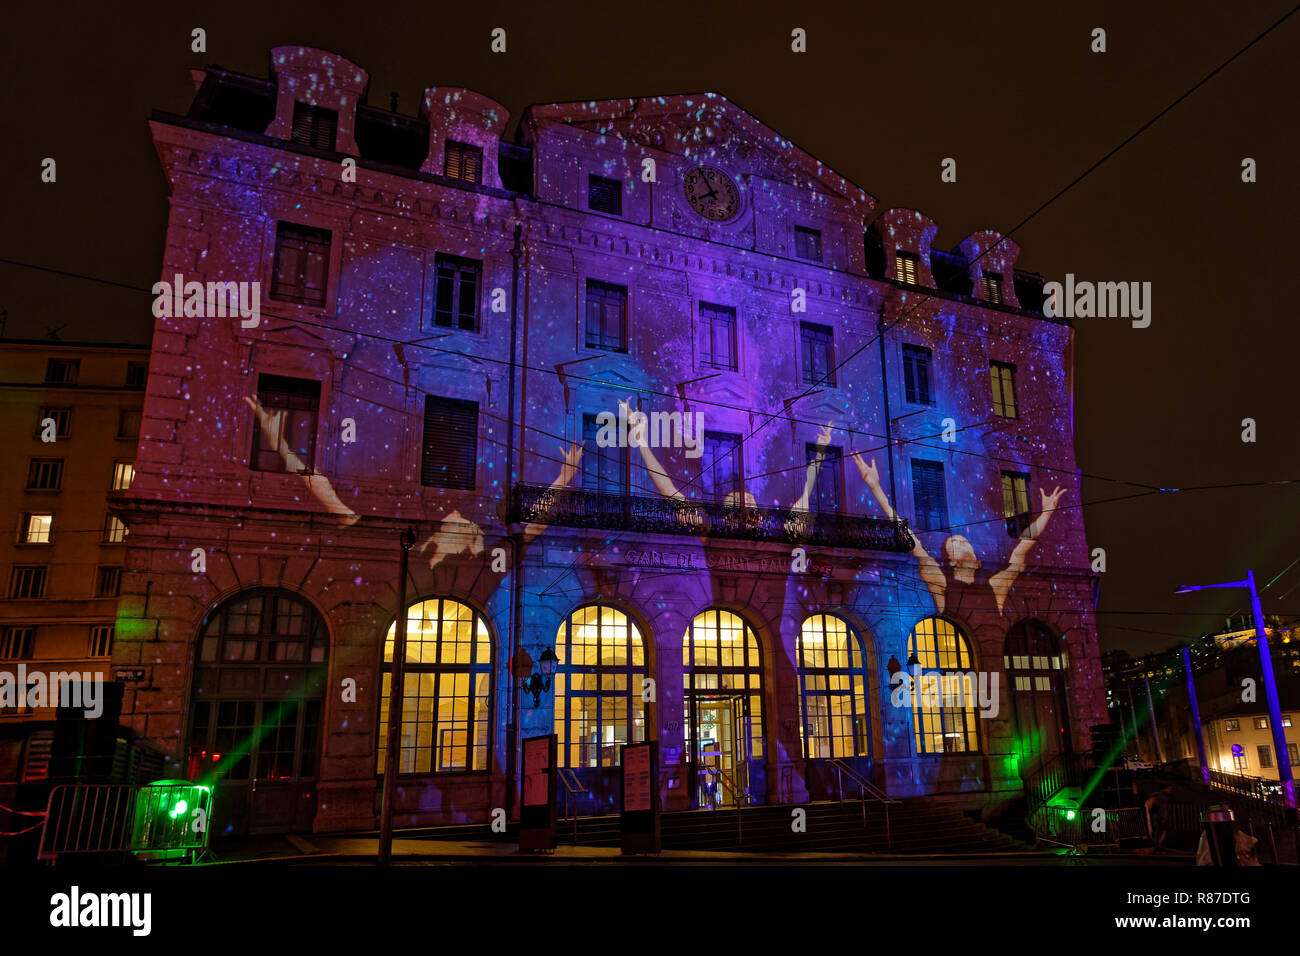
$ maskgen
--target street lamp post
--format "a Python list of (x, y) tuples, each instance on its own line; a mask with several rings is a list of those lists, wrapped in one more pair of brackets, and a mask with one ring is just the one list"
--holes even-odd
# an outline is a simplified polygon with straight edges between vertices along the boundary
[(1182, 648), (1182, 653), (1189, 696), (1190, 707), (1196, 739), (1199, 763), (1203, 782), (1209, 784), (1209, 771), (1193, 669), (1190, 659), (1189, 647)]
[(402, 718), (407, 627), (406, 588), (409, 552), (415, 543), (416, 535), (413, 527), (399, 533), (399, 546), (398, 608), (396, 616), (386, 740), (385, 769), (382, 794), (380, 833), (377, 856), (378, 864), (388, 864), (391, 859), (395, 786), (399, 765), (400, 734)]
[(1246, 580), (1196, 586), (1186, 585), (1178, 589), (1177, 594), (1213, 588), (1245, 588), (1249, 590), (1253, 618), (1261, 664), (1261, 670), (1276, 758), (1276, 764), (1285, 805), (1293, 810), (1296, 806), (1292, 768), (1283, 726), (1280, 704), (1264, 622), (1253, 570), (1248, 570)]

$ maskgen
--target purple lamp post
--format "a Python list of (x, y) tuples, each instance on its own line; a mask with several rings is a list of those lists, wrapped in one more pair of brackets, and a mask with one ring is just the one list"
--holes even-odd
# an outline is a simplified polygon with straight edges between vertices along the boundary
[[(1252, 570), (1248, 570), (1246, 580), (1198, 586), (1186, 585), (1174, 592), (1180, 594), (1212, 588), (1247, 588), (1250, 592), (1252, 612), (1261, 664), (1261, 669), (1276, 757), (1277, 768), (1285, 805), (1293, 810), (1296, 806), (1292, 768), (1283, 726), (1280, 705), (1261, 607)], [(1201, 743), (1200, 754), (1204, 773), (1205, 763), (1204, 748)], [(1191, 680), (1189, 667), (1189, 685)]]

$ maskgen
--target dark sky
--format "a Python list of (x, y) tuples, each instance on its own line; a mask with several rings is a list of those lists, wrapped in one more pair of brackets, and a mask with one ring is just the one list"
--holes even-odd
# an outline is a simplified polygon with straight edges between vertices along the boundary
[[(152, 109), (184, 113), (193, 95), (188, 70), (209, 64), (267, 77), (270, 46), (295, 42), (337, 50), (371, 72), (370, 103), (386, 107), (394, 89), (404, 112), (416, 113), (424, 86), (443, 84), (472, 87), (504, 102), (517, 118), (528, 103), (716, 89), (890, 206), (918, 208), (939, 223), (937, 247), (950, 248), (977, 228), (1009, 229), (1288, 11), (1291, 2), (1128, 3), (1041, 3), (813, 4), (565, 4), (562, 18), (537, 11), (552, 4), (475, 3), (470, 13), (451, 15), (445, 2), (389, 7), (381, 3), (24, 5), (7, 13), (0, 60), (5, 142), (0, 154), (0, 257), (147, 287), (159, 276), (167, 189), (145, 123)], [(1298, 13), (1014, 235), (1024, 249), (1018, 265), (1050, 277), (1153, 282), (1152, 325), (1136, 330), (1124, 319), (1077, 319), (1076, 446), (1084, 472), (1162, 489), (1300, 478), (1294, 281), (1300, 24)], [(1089, 545), (1108, 551), (1099, 615), (1103, 647), (1147, 651), (1208, 629), (1247, 604), (1233, 590), (1173, 598), (1178, 583), (1240, 579), (1249, 565), (1266, 582), (1300, 555), (1300, 485), (1274, 485), (1169, 493), (1085, 506)], [(147, 341), (151, 323), (148, 295), (0, 264), (0, 299), (10, 337), (37, 337), (62, 325), (62, 339)], [(1300, 612), (1299, 564), (1264, 594), (1265, 613)], [(1088, 502), (1141, 491), (1141, 487), (1093, 479), (1084, 483)], [(58, 183), (39, 183), (40, 161), (50, 155), (58, 161)], [(508, 54), (489, 53), (489, 31), (507, 28)], [(808, 54), (789, 53), (790, 29), (808, 30)], [(940, 159), (957, 158), (958, 183), (940, 183)], [(1259, 183), (1241, 183), (1241, 160), (1257, 159)], [(190, 52), (190, 30), (207, 29), (207, 53)], [(1090, 32), (1107, 30), (1108, 53), (1091, 53)], [(1256, 419), (1258, 442), (1242, 443), (1241, 420)]]

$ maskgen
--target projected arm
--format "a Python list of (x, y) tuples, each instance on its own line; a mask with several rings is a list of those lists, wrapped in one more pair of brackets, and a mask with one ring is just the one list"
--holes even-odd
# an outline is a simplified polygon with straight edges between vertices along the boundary
[(808, 510), (809, 502), (816, 483), (819, 469), (825, 458), (825, 449), (829, 444), (832, 428), (829, 421), (819, 432), (816, 441), (817, 449), (813, 461), (807, 465), (805, 482), (802, 494), (792, 506), (793, 510), (800, 511)]
[(1035, 545), (1040, 535), (1044, 532), (1059, 501), (1066, 492), (1057, 485), (1050, 494), (1040, 489), (1042, 508), (1038, 516), (1023, 533), (1011, 554), (1007, 567), (990, 578), (990, 583), (995, 595), (999, 612), (1001, 612), (1006, 597), (1015, 580), (1025, 568), (1025, 560), (1029, 552)]
[[(925, 549), (918, 535), (912, 534), (914, 545), (911, 553), (917, 558), (919, 576), (926, 585), (935, 601), (937, 612), (942, 614), (945, 607), (946, 579), (938, 563)], [(882, 511), (891, 520), (897, 520), (897, 515), (880, 483), (878, 470), (874, 458), (869, 464), (864, 461), (860, 453), (853, 453), (852, 457), (862, 477)]]
[(647, 442), (637, 440), (640, 431), (632, 427), (633, 417), (642, 413), (632, 411), (628, 401), (619, 401), (620, 415), (629, 424), (628, 433), (628, 443), (639, 449), (645, 467), (655, 487), (663, 497), (674, 500), (685, 501), (685, 496), (675, 485), (665, 471)]
[[(577, 473), (583, 451), (582, 445), (577, 443), (571, 443), (567, 449), (561, 445), (559, 449), (562, 459), (559, 474), (549, 487), (550, 491), (555, 492), (566, 490), (573, 480)], [(548, 525), (538, 522), (533, 522), (526, 525), (521, 533), (523, 542), (528, 543), (544, 531)]]
[(332, 514), (337, 515), (344, 524), (351, 525), (360, 518), (340, 500), (326, 476), (308, 473), (307, 466), (290, 450), (283, 434), (283, 410), (267, 411), (255, 396), (246, 396), (244, 401), (253, 410), (265, 439), (277, 452), (284, 463), (286, 472), (298, 475), (304, 482), (311, 494)]

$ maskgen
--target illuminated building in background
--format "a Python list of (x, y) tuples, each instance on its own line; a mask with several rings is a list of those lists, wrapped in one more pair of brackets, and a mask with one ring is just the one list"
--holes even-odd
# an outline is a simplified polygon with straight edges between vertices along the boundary
[[(0, 477), (0, 499), (7, 503), (6, 534), (0, 544), (0, 674), (16, 675), (21, 663), (27, 672), (99, 674), (107, 681), (114, 641), (114, 629), (126, 547), (126, 527), (113, 508), (131, 487), (149, 357), (147, 347), (39, 340), (0, 340), (0, 433), (4, 433), (11, 462)], [(0, 723), (53, 719), (54, 707), (33, 708), (19, 704), (0, 708)]]
[[(383, 763), (400, 532), (413, 524), (397, 826), (479, 820), (512, 803), (518, 739), (554, 731), (586, 812), (617, 808), (619, 745), (658, 739), (665, 808), (825, 799), (841, 766), (895, 796), (936, 796), (992, 814), (1021, 792), (1023, 775), (1060, 750), (1085, 750), (1104, 703), (1072, 432), (1072, 328), (1041, 316), (1041, 279), (1016, 270), (1017, 244), (985, 230), (946, 252), (933, 248), (938, 225), (911, 209), (877, 210), (875, 199), (717, 93), (531, 106), (507, 143), (508, 111), (485, 95), (454, 87), (427, 88), (417, 117), (366, 105), (367, 73), (333, 53), (283, 46), (272, 51), (270, 79), (199, 70), (188, 115), (155, 114), (151, 129), (172, 197), (161, 281), (198, 288), (192, 307), (159, 309), (136, 481), (128, 502), (131, 545), (115, 662), (147, 670), (148, 689), (127, 690), (123, 717), (193, 779), (214, 780), (217, 830), (350, 829), (374, 825)], [(892, 675), (918, 668), (995, 687), (989, 703), (893, 699)], [(210, 289), (224, 282), (261, 290), (257, 318), (215, 312)], [(538, 677), (536, 702), (518, 684), (552, 659), (555, 673)]]

